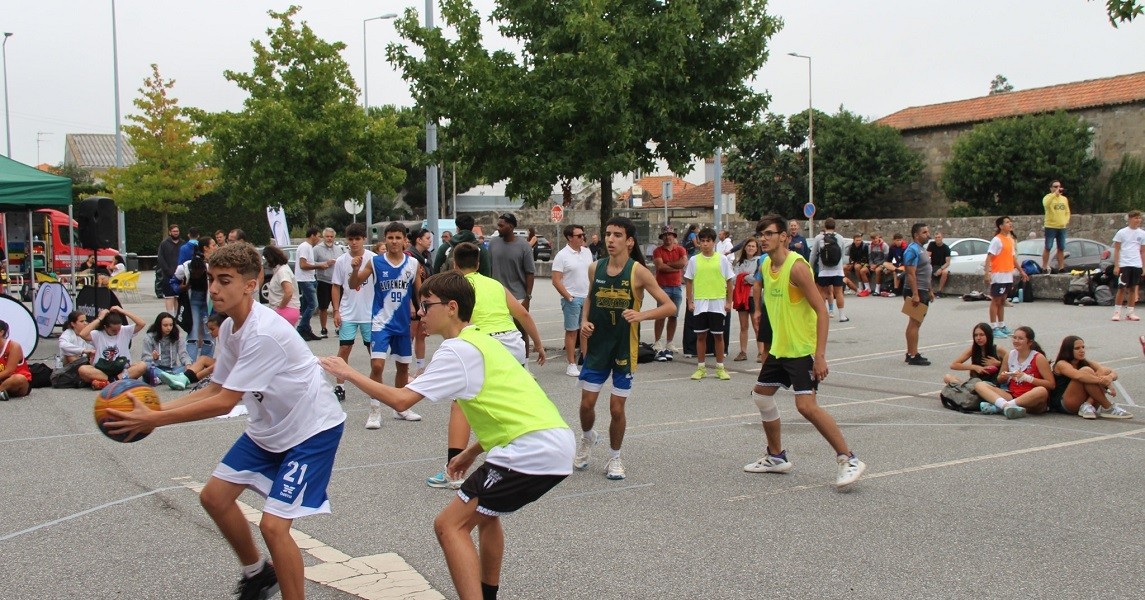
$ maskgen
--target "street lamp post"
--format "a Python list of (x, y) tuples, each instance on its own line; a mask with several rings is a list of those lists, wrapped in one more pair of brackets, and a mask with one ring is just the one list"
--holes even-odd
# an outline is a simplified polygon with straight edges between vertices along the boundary
[[(790, 56), (807, 59), (808, 63), (808, 87), (809, 109), (809, 131), (808, 142), (809, 174), (808, 184), (809, 202), (814, 206), (813, 181), (813, 160), (814, 154), (813, 149), (814, 145), (813, 130), (813, 112), (812, 89), (812, 60), (810, 56), (803, 55), (793, 52), (788, 52)], [(813, 237), (814, 233), (814, 217), (809, 218), (809, 232)]]
[[(432, 231), (436, 241), (440, 242), (440, 234), (438, 222), (439, 212), (438, 177), (438, 164), (434, 162), (426, 166), (427, 180), (426, 184), (427, 198), (427, 228)], [(437, 151), (437, 123), (430, 118), (426, 124), (426, 154), (431, 155)], [(426, 9), (425, 26), (428, 30), (434, 28), (433, 6), (434, 0), (425, 0)]]
[[(368, 18), (363, 20), (363, 67), (364, 71), (363, 86), (363, 97), (364, 111), (368, 119), (368, 110), (369, 106), (368, 97), (368, 63), (367, 40), (367, 30), (366, 25), (369, 21), (391, 19), (398, 17), (397, 13), (387, 13), (376, 17)], [(365, 222), (367, 234), (367, 238), (372, 241), (372, 234), (371, 230), (372, 220), (372, 191), (367, 189), (365, 203)]]
[(0, 46), (3, 56), (4, 101), (5, 105), (5, 123), (7, 139), (7, 152), (6, 157), (11, 158), (11, 134), (9, 110), (8, 87), (8, 82), (6, 64), (6, 45), (8, 38), (15, 34), (9, 32), (3, 32), (3, 42)]
[[(115, 119), (115, 165), (118, 170), (123, 167), (123, 144), (121, 124), (117, 43), (115, 0), (111, 0), (113, 55), (114, 105)], [(125, 214), (122, 209), (117, 209), (118, 239), (118, 248), (121, 255), (126, 257), (126, 231)]]

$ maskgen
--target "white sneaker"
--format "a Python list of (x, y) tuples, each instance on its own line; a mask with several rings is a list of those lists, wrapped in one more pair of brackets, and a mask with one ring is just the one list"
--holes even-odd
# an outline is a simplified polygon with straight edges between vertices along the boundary
[(595, 431), (590, 431), (591, 437), (587, 442), (583, 435), (579, 436), (573, 464), (574, 468), (578, 470), (583, 470), (587, 468), (592, 447), (598, 443), (599, 437)]
[(655, 340), (653, 344), (653, 350), (658, 352), (664, 350), (666, 345), (663, 341), (659, 340)]
[(366, 424), (366, 429), (376, 430), (381, 428), (381, 408), (377, 406), (372, 406)]
[[(1109, 409), (1100, 408), (1096, 410), (1096, 414), (1098, 417), (1112, 419), (1129, 419), (1133, 418), (1133, 415), (1115, 404)], [(1086, 406), (1092, 406), (1087, 404)]]
[(580, 368), (574, 363), (569, 363), (566, 368), (565, 375), (572, 377), (579, 377), (580, 373)]
[(612, 480), (623, 480), (626, 476), (624, 467), (621, 458), (619, 456), (610, 458), (606, 467), (606, 478)]
[(866, 464), (853, 456), (837, 455), (838, 469), (836, 484), (837, 489), (842, 490), (848, 489), (859, 479), (866, 469)]
[(785, 473), (790, 472), (793, 468), (793, 464), (786, 459), (786, 453), (784, 452), (779, 455), (773, 455), (767, 454), (756, 462), (743, 466), (744, 472), (759, 473)]
[(393, 410), (393, 418), (397, 420), (402, 420), (414, 422), (422, 420), (422, 416), (412, 411), (412, 409), (408, 409), (400, 412)]
[(1079, 416), (1085, 419), (1097, 419), (1097, 414), (1095, 408), (1090, 404), (1086, 403), (1081, 406), (1078, 412)]

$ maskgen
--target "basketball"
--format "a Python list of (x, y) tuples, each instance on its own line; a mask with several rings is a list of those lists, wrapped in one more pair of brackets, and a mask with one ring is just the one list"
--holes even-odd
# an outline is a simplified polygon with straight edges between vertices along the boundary
[(95, 421), (101, 432), (110, 439), (121, 442), (135, 442), (147, 437), (147, 434), (139, 434), (129, 441), (126, 434), (114, 435), (105, 428), (104, 422), (115, 419), (106, 413), (107, 409), (112, 409), (124, 412), (131, 412), (134, 408), (133, 398), (137, 399), (153, 410), (160, 410), (160, 402), (158, 396), (150, 386), (136, 379), (123, 379), (112, 383), (99, 392), (95, 400), (93, 409)]

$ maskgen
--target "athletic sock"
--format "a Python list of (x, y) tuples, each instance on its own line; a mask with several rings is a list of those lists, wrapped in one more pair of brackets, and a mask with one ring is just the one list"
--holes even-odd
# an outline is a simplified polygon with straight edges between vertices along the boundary
[(838, 314), (838, 316), (840, 320), (844, 320), (846, 318), (843, 309), (839, 309)]
[(417, 370), (420, 371), (424, 368), (425, 360), (424, 358), (419, 358), (415, 359), (415, 365)]
[(587, 442), (591, 442), (594, 438), (593, 434), (593, 430), (587, 430), (582, 432), (582, 438)]
[(185, 376), (189, 383), (195, 383), (199, 381), (199, 377), (192, 371), (188, 370), (184, 370), (183, 375)]
[(721, 362), (717, 362), (716, 365), (716, 369), (725, 368), (724, 364)]
[(880, 290), (881, 284), (875, 284), (874, 289), (874, 293), (879, 294), (877, 293), (881, 293)]
[(246, 565), (242, 567), (242, 573), (245, 578), (251, 578), (261, 572), (267, 562), (264, 558), (260, 557), (258, 561), (250, 565)]
[(835, 302), (829, 302), (828, 305), (829, 312), (834, 312), (836, 308)]
[(482, 582), (481, 585), (482, 592), (482, 596), (483, 600), (496, 600), (499, 589), (499, 585), (492, 585)]
[(371, 408), (381, 408), (382, 404), (379, 400), (372, 398), (370, 398), (370, 404)]
[(1007, 401), (1003, 398), (999, 397), (992, 402), (998, 409), (1003, 410), (1007, 407)]
[(610, 448), (609, 453), (610, 451), (610, 458), (620, 458), (621, 452), (620, 450)]

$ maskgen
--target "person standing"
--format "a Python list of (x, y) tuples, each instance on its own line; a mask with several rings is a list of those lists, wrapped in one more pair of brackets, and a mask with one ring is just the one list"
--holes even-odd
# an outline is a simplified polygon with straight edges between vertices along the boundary
[[(511, 213), (504, 213), (498, 217), (497, 227), (499, 235), (489, 242), (488, 251), (492, 268), (492, 278), (498, 280), (525, 308), (529, 310), (534, 281), (534, 263), (532, 249), (525, 240), (515, 234), (514, 229), (517, 225), (517, 218)], [(526, 334), (521, 323), (515, 320), (518, 330)], [(526, 354), (528, 354), (528, 340), (526, 336)]]
[(818, 274), (816, 282), (824, 299), (827, 303), (829, 317), (835, 316), (835, 305), (838, 305), (838, 321), (842, 323), (850, 321), (844, 311), (844, 269), (846, 258), (844, 250), (845, 239), (835, 232), (835, 222), (833, 218), (829, 218), (824, 221), (824, 231), (815, 237), (811, 250), (812, 264)]
[(733, 252), (734, 245), (731, 239), (729, 231), (725, 229), (721, 229), (718, 233), (718, 240), (715, 247), (716, 253), (720, 255), (725, 256)]
[(867, 467), (849, 448), (835, 420), (816, 403), (817, 385), (828, 376), (828, 365), (825, 356), (829, 324), (825, 304), (814, 282), (810, 268), (801, 256), (788, 250), (787, 228), (783, 218), (777, 215), (769, 215), (762, 218), (757, 228), (766, 254), (760, 268), (761, 285), (756, 288), (756, 312), (765, 307), (772, 334), (767, 356), (751, 395), (760, 412), (766, 441), (765, 457), (744, 466), (744, 471), (755, 473), (788, 473), (793, 467), (782, 445), (780, 415), (774, 396), (780, 386), (793, 389), (797, 411), (810, 422), (836, 452), (837, 468), (836, 489), (846, 490), (859, 479)]
[[(662, 243), (653, 250), (656, 282), (672, 301), (674, 309), (669, 317), (654, 320), (654, 346), (657, 352), (656, 360), (660, 362), (673, 361), (676, 350), (672, 343), (677, 327), (679, 310), (683, 302), (683, 270), (688, 262), (688, 251), (678, 244), (676, 231), (665, 224), (659, 237)], [(667, 337), (661, 342), (662, 332)]]
[(724, 364), (725, 341), (723, 336), (727, 317), (732, 305), (732, 294), (735, 276), (727, 257), (715, 251), (716, 232), (709, 228), (703, 228), (698, 234), (699, 253), (691, 257), (683, 274), (687, 299), (687, 310), (692, 313), (694, 330), (696, 334), (696, 346), (697, 368), (691, 377), (692, 380), (701, 380), (707, 375), (706, 352), (708, 333), (712, 333), (717, 377), (721, 380), (731, 380)]
[(1142, 218), (1142, 211), (1134, 209), (1127, 213), (1127, 226), (1119, 230), (1113, 238), (1114, 254), (1114, 274), (1119, 278), (1112, 321), (1120, 321), (1122, 306), (1125, 311), (1126, 321), (1137, 321), (1141, 319), (1133, 312), (1138, 299), (1138, 293), (1142, 277), (1142, 266), (1145, 261), (1145, 230), (1141, 230)]
[[(566, 375), (579, 378), (580, 371), (575, 358), (575, 350), (578, 346), (581, 314), (589, 285), (588, 270), (594, 261), (591, 252), (585, 245), (585, 229), (579, 225), (568, 225), (562, 230), (568, 244), (558, 252), (552, 263), (552, 284), (560, 295), (564, 329), (564, 344), (567, 362)], [(581, 338), (579, 347), (583, 349), (586, 342)]]
[[(432, 265), (432, 272), (437, 273), (452, 269), (452, 260), (447, 261), (454, 247), (461, 243), (468, 242), (478, 244), (480, 248), (484, 249), (484, 245), (472, 231), (475, 226), (474, 218), (470, 215), (461, 215), (456, 219), (457, 233), (446, 238), (445, 231), (442, 235), (443, 241), (434, 254)], [(478, 272), (486, 276), (492, 276), (492, 272), (488, 252), (482, 251), (479, 260), (480, 266)]]
[[(351, 223), (344, 231), (349, 250), (337, 258), (333, 269), (332, 280), (333, 323), (337, 331), (339, 343), (337, 355), (344, 360), (348, 360), (356, 339), (360, 337), (368, 353), (371, 345), (371, 325), (374, 300), (374, 288), (372, 276), (364, 273), (365, 265), (372, 264), (375, 253), (365, 247), (366, 229), (363, 223)], [(352, 260), (361, 257), (359, 286), (350, 286), (349, 282)], [(336, 379), (334, 392), (340, 402), (345, 401), (345, 390), (342, 379)], [(382, 372), (377, 363), (371, 361), (370, 379), (381, 381)]]
[(168, 226), (168, 237), (164, 238), (159, 245), (157, 252), (157, 275), (160, 279), (160, 288), (164, 301), (165, 311), (172, 314), (176, 313), (178, 306), (178, 295), (170, 283), (170, 278), (174, 275), (176, 267), (180, 264), (178, 260), (181, 243), (179, 225), (173, 223)]
[(1053, 180), (1051, 184), (1049, 193), (1044, 196), (1042, 202), (1044, 210), (1044, 237), (1045, 241), (1041, 263), (1042, 271), (1049, 272), (1048, 264), (1050, 251), (1056, 243), (1057, 249), (1056, 253), (1057, 271), (1064, 271), (1064, 246), (1066, 242), (1067, 230), (1071, 214), (1068, 199), (1064, 194), (1065, 190), (1059, 180)]
[(297, 259), (295, 267), (295, 278), (298, 288), (300, 304), (300, 318), (296, 328), (300, 336), (306, 341), (312, 341), (322, 339), (314, 334), (310, 322), (317, 307), (317, 286), (316, 271), (328, 268), (333, 265), (333, 260), (321, 263), (317, 262), (313, 247), (319, 243), (319, 231), (317, 227), (310, 226), (307, 231), (307, 239), (297, 247)]
[[(914, 223), (911, 229), (912, 241), (905, 251), (903, 262), (905, 270), (904, 301), (910, 303), (915, 309), (920, 305), (929, 306), (931, 299), (930, 285), (932, 274), (932, 265), (930, 255), (924, 248), (929, 240), (929, 229), (925, 223)], [(906, 343), (906, 364), (914, 366), (929, 366), (931, 362), (920, 354), (918, 348), (919, 333), (922, 322), (921, 318), (917, 319), (913, 316), (908, 316), (908, 322), (905, 333)]]
[(788, 249), (796, 252), (810, 263), (811, 257), (811, 248), (805, 237), (801, 235), (802, 227), (801, 223), (795, 218), (788, 222), (789, 245)]
[[(988, 248), (984, 266), (985, 281), (989, 288), (990, 301), (989, 317), (995, 338), (1008, 337), (1014, 332), (1005, 325), (1005, 303), (1013, 286), (1016, 265), (1015, 242), (1012, 233), (1013, 225), (1008, 215), (996, 218), (996, 233)], [(1020, 271), (1023, 281), (1029, 278), (1024, 271)]]
[(927, 247), (933, 272), (933, 278), (937, 280), (937, 288), (934, 294), (936, 298), (941, 298), (948, 279), (951, 260), (951, 251), (949, 246), (944, 243), (944, 237), (942, 232), (935, 232), (933, 241), (930, 242)]
[(317, 307), (320, 320), (320, 334), (322, 338), (328, 338), (328, 315), (331, 302), (332, 272), (335, 261), (345, 250), (341, 247), (334, 244), (336, 235), (334, 228), (328, 227), (321, 232), (321, 243), (313, 247), (314, 259), (316, 263), (329, 265), (327, 267), (315, 270)]
[[(620, 481), (627, 476), (620, 455), (626, 427), (625, 403), (631, 392), (637, 362), (640, 321), (667, 317), (674, 309), (674, 304), (657, 284), (652, 274), (644, 265), (644, 258), (638, 243), (635, 224), (627, 218), (615, 217), (606, 222), (605, 241), (608, 257), (595, 263), (590, 271), (590, 287), (581, 318), (581, 331), (587, 341), (583, 367), (579, 378), (582, 389), (579, 413), (582, 435), (578, 441), (573, 465), (578, 471), (588, 468), (591, 449), (599, 439), (593, 428), (596, 416), (595, 406), (604, 383), (611, 376), (613, 389), (609, 401), (611, 419), (609, 427), (610, 457), (606, 467), (606, 478)], [(658, 302), (655, 309), (640, 311), (645, 290)]]
[(180, 245), (178, 254), (177, 265), (181, 265), (190, 260), (194, 255), (198, 247), (200, 234), (199, 229), (195, 226), (189, 226), (187, 232), (187, 240)]

